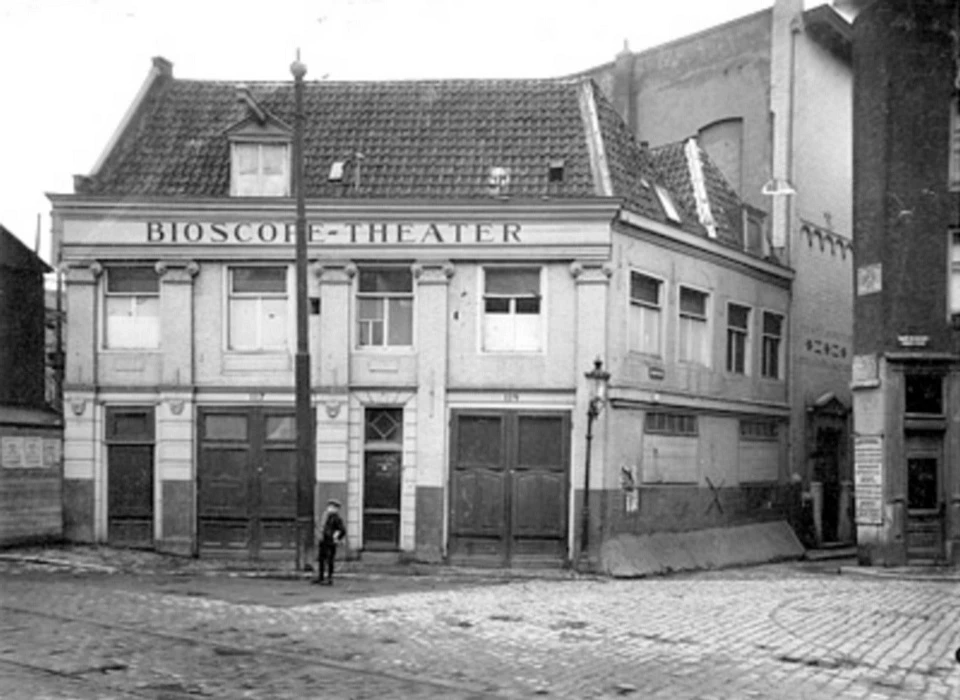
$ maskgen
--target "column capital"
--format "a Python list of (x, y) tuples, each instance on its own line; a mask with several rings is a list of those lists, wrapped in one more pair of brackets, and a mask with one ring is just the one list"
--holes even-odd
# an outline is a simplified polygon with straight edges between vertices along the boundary
[(448, 260), (440, 261), (419, 261), (413, 264), (411, 268), (414, 277), (420, 285), (429, 284), (447, 284), (455, 273), (455, 266)]
[(104, 271), (103, 265), (99, 261), (94, 260), (90, 261), (76, 261), (65, 264), (65, 276), (68, 284), (95, 284)]
[(612, 264), (608, 261), (581, 261), (577, 260), (570, 264), (569, 271), (577, 284), (607, 284), (612, 276), (614, 269)]
[(315, 274), (320, 284), (349, 284), (356, 275), (358, 270), (356, 264), (351, 261), (328, 261), (315, 266)]
[(155, 264), (154, 269), (157, 274), (164, 282), (171, 283), (192, 283), (193, 279), (200, 273), (200, 264), (192, 260), (184, 262), (180, 261), (171, 261), (161, 260)]

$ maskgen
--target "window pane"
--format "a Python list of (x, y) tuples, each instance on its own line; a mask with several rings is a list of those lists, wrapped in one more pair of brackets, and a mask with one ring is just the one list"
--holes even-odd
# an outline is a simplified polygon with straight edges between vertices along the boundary
[(231, 299), (229, 303), (229, 333), (228, 344), (231, 349), (257, 349), (258, 322), (257, 317), (259, 299)]
[(262, 184), (261, 191), (253, 194), (265, 196), (286, 196), (288, 192), (287, 184), (288, 180), (285, 174), (275, 174), (271, 175), (264, 175), (261, 179)]
[(368, 408), (365, 413), (365, 424), (364, 441), (369, 442), (402, 442), (402, 409), (396, 408)]
[(541, 324), (539, 315), (526, 314), (516, 316), (514, 325), (515, 341), (514, 350), (531, 352), (532, 351), (537, 351), (541, 349)]
[(521, 314), (539, 314), (540, 310), (540, 298), (526, 297), (520, 297), (515, 299), (516, 313)]
[(905, 412), (912, 413), (941, 414), (943, 410), (942, 391), (942, 379), (939, 375), (909, 374), (905, 376)]
[(375, 320), (382, 321), (384, 317), (384, 299), (374, 299), (360, 298), (358, 306), (358, 316), (360, 320)]
[(659, 305), (659, 293), (661, 284), (659, 280), (635, 272), (631, 272), (631, 286), (630, 293), (631, 299), (655, 305)]
[(265, 298), (260, 300), (262, 317), (262, 348), (287, 348), (287, 299)]
[(116, 349), (130, 349), (134, 348), (149, 349), (159, 347), (159, 297), (140, 297), (112, 296), (106, 298), (105, 309), (106, 320), (105, 329), (105, 343), (107, 348)]
[(485, 314), (483, 322), (484, 331), (483, 340), (483, 350), (488, 351), (508, 351), (514, 349), (514, 322), (517, 317), (509, 314)]
[(132, 267), (130, 268), (109, 268), (107, 272), (107, 292), (112, 293), (159, 293), (159, 279), (154, 269), (146, 267)]
[(206, 439), (237, 440), (246, 440), (248, 430), (247, 417), (243, 415), (221, 414), (209, 414), (204, 417), (204, 430)]
[(152, 415), (145, 413), (118, 413), (113, 414), (113, 421), (111, 438), (148, 439), (152, 438)]
[(743, 329), (747, 329), (750, 309), (746, 307), (735, 304), (729, 304), (728, 309), (728, 325), (731, 327)]
[(389, 325), (388, 344), (392, 346), (407, 346), (412, 345), (413, 303), (412, 299), (407, 298), (389, 299)]
[(660, 310), (638, 305), (630, 305), (630, 317), (631, 349), (637, 351), (650, 354), (660, 354)]
[(235, 144), (234, 147), (237, 160), (237, 170), (240, 175), (252, 175), (258, 172), (259, 159), (258, 144)]
[(681, 314), (687, 314), (706, 317), (706, 308), (707, 294), (681, 286), (679, 296), (680, 310)]
[(266, 416), (266, 439), (269, 441), (287, 441), (296, 439), (296, 425), (295, 416), (289, 415), (282, 416)]
[(387, 268), (383, 269), (368, 269), (359, 271), (359, 291), (363, 293), (412, 293), (412, 271), (408, 268)]
[(485, 286), (486, 294), (514, 296), (540, 296), (540, 268), (531, 269), (513, 268), (485, 268)]
[(265, 175), (282, 175), (285, 169), (286, 155), (287, 149), (286, 145), (272, 144), (261, 144), (261, 149), (262, 171)]
[(679, 358), (682, 361), (708, 365), (707, 325), (706, 321), (698, 318), (690, 317), (681, 317), (679, 325)]
[(231, 269), (232, 277), (232, 292), (237, 293), (286, 293), (286, 267), (239, 267)]
[(764, 334), (780, 337), (781, 333), (783, 317), (775, 314), (765, 312), (763, 316), (763, 330)]
[(510, 299), (502, 297), (485, 298), (485, 313), (502, 314), (508, 314), (510, 310)]

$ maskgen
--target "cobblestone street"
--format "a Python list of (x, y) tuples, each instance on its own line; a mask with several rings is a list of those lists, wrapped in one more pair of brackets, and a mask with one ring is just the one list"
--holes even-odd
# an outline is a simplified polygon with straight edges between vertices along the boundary
[(85, 571), (1, 562), (0, 567), (0, 698), (32, 698), (403, 698), (540, 697), (557, 698), (960, 698), (960, 668), (953, 655), (960, 642), (958, 583), (867, 578), (837, 573), (835, 567), (788, 564), (642, 580), (468, 577), (344, 575), (333, 589), (309, 586), (305, 581), (231, 577), (221, 574), (168, 576)]

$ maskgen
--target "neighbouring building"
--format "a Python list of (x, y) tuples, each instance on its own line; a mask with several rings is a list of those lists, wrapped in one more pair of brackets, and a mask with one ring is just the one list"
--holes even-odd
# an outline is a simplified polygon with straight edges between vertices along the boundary
[(861, 563), (879, 565), (960, 560), (960, 238), (960, 56), (958, 6), (953, 0), (903, 2), (881, 1), (852, 3), (862, 9), (853, 22), (854, 92), (854, 199), (856, 260), (854, 403), (857, 538)]
[(579, 79), (305, 83), (304, 182), (291, 179), (294, 83), (239, 83), (174, 79), (170, 62), (157, 57), (144, 87), (90, 174), (75, 178), (75, 193), (50, 195), (55, 242), (66, 271), (67, 317), (65, 497), (67, 535), (72, 539), (148, 546), (201, 556), (286, 557), (295, 549), (294, 286), (295, 189), (302, 185), (309, 224), (309, 328), (316, 457), (308, 486), (318, 509), (332, 496), (343, 501), (351, 555), (383, 551), (430, 561), (561, 565), (579, 558), (590, 371), (598, 357), (612, 374), (605, 408), (595, 422), (589, 489), (589, 554), (596, 565), (604, 542), (612, 536), (783, 519), (790, 406), (788, 363), (792, 269), (740, 244), (741, 201), (695, 138), (656, 153), (641, 147), (591, 80)]
[(853, 309), (852, 200), (852, 106), (851, 29), (847, 20), (827, 4), (804, 10), (802, 0), (775, 0), (773, 7), (661, 45), (633, 53), (625, 47), (613, 62), (584, 72), (595, 79), (639, 140), (656, 148), (695, 136), (745, 204), (737, 230), (741, 249), (788, 264), (795, 272), (786, 368), (790, 378), (790, 415), (789, 444), (791, 468), (812, 495), (817, 536), (820, 541), (849, 541), (852, 537), (852, 464), (850, 428)]
[(0, 546), (45, 540), (59, 540), (62, 536), (62, 514), (61, 497), (62, 475), (61, 449), (63, 432), (61, 416), (45, 398), (46, 368), (45, 331), (44, 274), (53, 270), (6, 228), (0, 225)]

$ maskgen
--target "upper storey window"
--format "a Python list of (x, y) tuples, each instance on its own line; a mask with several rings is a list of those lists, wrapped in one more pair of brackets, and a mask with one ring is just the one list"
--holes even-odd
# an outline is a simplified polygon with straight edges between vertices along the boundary
[(357, 302), (358, 344), (362, 347), (412, 346), (413, 342), (413, 279), (410, 267), (400, 268), (386, 268), (360, 269)]
[(955, 192), (960, 192), (960, 97), (951, 100), (950, 130), (949, 150), (949, 190)]
[(541, 300), (541, 268), (484, 268), (483, 318), (482, 347), (485, 352), (537, 352), (543, 349), (543, 334)]
[(159, 280), (154, 269), (147, 267), (112, 267), (107, 270), (105, 293), (105, 317), (104, 342), (107, 349), (150, 349), (159, 347), (160, 298), (159, 293)]
[(261, 143), (235, 142), (232, 147), (233, 154), (232, 163), (232, 196), (273, 196), (284, 197), (290, 195), (290, 169), (289, 164), (290, 146), (285, 143)]

